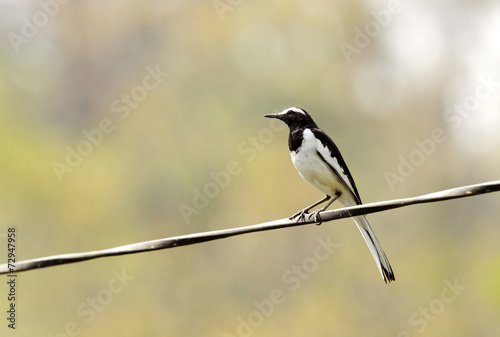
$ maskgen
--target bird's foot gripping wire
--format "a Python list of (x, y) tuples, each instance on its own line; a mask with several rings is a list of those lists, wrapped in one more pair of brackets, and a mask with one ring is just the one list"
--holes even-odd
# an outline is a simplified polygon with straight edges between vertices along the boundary
[(305, 222), (305, 215), (308, 214), (308, 209), (304, 209), (296, 213), (289, 218), (289, 220), (296, 220), (297, 224), (299, 222)]
[(295, 220), (298, 222), (297, 223), (306, 221), (306, 214), (310, 220), (311, 218), (315, 221), (316, 225), (320, 225), (322, 222), (321, 218), (319, 213), (323, 210), (319, 209), (321, 210), (315, 210), (313, 213), (309, 214), (309, 209), (305, 209), (296, 213), (289, 218), (291, 220)]
[(318, 226), (322, 224), (322, 220), (320, 214), (320, 212), (323, 210), (321, 209), (317, 209), (319, 210), (315, 210), (311, 215), (311, 216), (314, 220), (316, 225), (318, 225)]
[(310, 220), (312, 215), (314, 220), (317, 224), (317, 225), (321, 224), (321, 219), (319, 215), (319, 212), (325, 210), (331, 203), (337, 199), (339, 195), (336, 195), (325, 207), (320, 210), (318, 210), (309, 215), (309, 210), (317, 206), (322, 203), (331, 199), (330, 195), (326, 195), (325, 198), (322, 199), (318, 201), (304, 209), (296, 213), (289, 218), (291, 220), (298, 219), (295, 221), (300, 222), (305, 222), (305, 215), (308, 214)]

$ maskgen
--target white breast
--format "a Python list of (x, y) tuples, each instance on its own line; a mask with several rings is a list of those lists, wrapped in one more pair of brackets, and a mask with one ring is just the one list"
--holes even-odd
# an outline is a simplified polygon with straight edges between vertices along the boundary
[[(304, 180), (327, 195), (333, 196), (339, 191), (345, 196), (352, 195), (348, 188), (353, 189), (347, 176), (339, 164), (337, 158), (333, 157), (329, 149), (324, 146), (314, 135), (310, 129), (305, 129), (303, 133), (303, 141), (300, 147), (295, 151), (291, 152), (292, 162)], [(346, 187), (319, 156), (316, 151), (318, 151), (323, 157), (338, 173), (344, 180), (348, 186)], [(341, 201), (345, 198), (340, 198)]]

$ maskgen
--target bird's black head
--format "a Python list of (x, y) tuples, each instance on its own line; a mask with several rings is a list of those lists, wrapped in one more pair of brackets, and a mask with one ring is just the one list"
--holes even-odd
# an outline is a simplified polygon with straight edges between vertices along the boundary
[(272, 118), (276, 118), (281, 120), (287, 124), (291, 128), (313, 127), (317, 127), (315, 123), (309, 114), (304, 110), (300, 108), (295, 107), (291, 107), (286, 109), (279, 113), (275, 114), (268, 114), (263, 116), (265, 117)]

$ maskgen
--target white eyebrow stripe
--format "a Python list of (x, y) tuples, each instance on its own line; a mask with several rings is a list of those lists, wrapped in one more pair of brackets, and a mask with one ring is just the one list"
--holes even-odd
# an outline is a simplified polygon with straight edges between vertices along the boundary
[(299, 113), (303, 113), (301, 114), (305, 115), (305, 113), (302, 109), (295, 107), (291, 107), (289, 108), (288, 108), (284, 110), (280, 113), (278, 114), (285, 114), (289, 111), (293, 111)]

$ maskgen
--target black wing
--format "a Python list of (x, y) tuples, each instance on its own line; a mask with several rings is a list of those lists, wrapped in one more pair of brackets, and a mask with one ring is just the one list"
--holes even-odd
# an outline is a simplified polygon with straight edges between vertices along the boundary
[[(334, 174), (336, 174), (339, 179), (352, 193), (357, 199), (357, 203), (360, 204), (362, 203), (356, 185), (347, 165), (344, 160), (338, 148), (331, 138), (328, 135), (318, 128), (314, 128), (312, 131), (315, 137), (320, 140), (323, 145), (328, 148), (332, 156), (336, 158), (340, 166), (349, 180), (348, 184), (343, 177), (339, 175), (333, 167), (318, 153), (322, 159), (330, 168)], [(352, 189), (349, 187), (352, 186)]]

